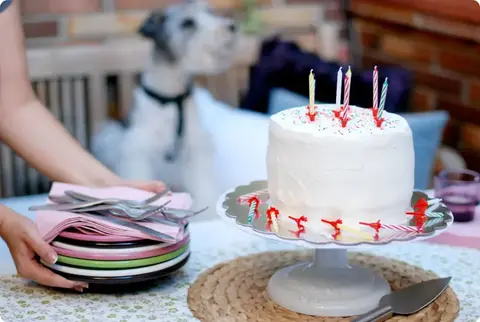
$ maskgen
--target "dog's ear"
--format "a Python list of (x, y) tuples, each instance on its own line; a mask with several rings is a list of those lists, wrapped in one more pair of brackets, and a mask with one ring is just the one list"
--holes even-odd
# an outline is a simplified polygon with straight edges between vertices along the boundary
[(165, 29), (165, 23), (167, 19), (167, 16), (164, 12), (157, 11), (150, 14), (141, 25), (138, 30), (139, 34), (153, 41), (155, 45), (155, 53), (163, 57), (168, 61), (173, 63), (177, 60), (169, 44), (169, 37)]
[(160, 29), (162, 29), (166, 16), (163, 12), (155, 11), (157, 12), (152, 12), (143, 22), (140, 26), (138, 30), (138, 33), (144, 37), (154, 39), (158, 34)]

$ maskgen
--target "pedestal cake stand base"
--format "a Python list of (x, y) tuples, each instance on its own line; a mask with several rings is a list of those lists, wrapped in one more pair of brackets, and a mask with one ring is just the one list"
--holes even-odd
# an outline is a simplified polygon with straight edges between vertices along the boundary
[(393, 229), (386, 227), (377, 232), (377, 238), (367, 239), (363, 236), (344, 238), (343, 233), (337, 238), (316, 233), (307, 228), (303, 233), (297, 235), (294, 229), (298, 227), (295, 223), (286, 221), (277, 224), (277, 229), (272, 229), (273, 221), (266, 216), (270, 205), (266, 181), (256, 181), (246, 185), (237, 187), (228, 191), (220, 197), (217, 203), (217, 214), (227, 222), (242, 230), (261, 237), (316, 249), (313, 262), (296, 264), (281, 269), (272, 276), (268, 283), (267, 292), (272, 301), (291, 311), (312, 316), (339, 317), (361, 315), (377, 307), (381, 298), (392, 291), (386, 280), (374, 271), (364, 268), (349, 265), (346, 248), (360, 246), (379, 246), (394, 242), (405, 242), (430, 238), (447, 230), (453, 224), (453, 216), (450, 210), (438, 200), (430, 198), (424, 192), (412, 191), (411, 208), (416, 209), (427, 204), (428, 208), (424, 209), (425, 221), (420, 228), (405, 214), (405, 223)]
[(313, 262), (301, 263), (286, 267), (276, 272), (268, 282), (268, 294), (272, 300), (287, 309), (304, 314), (318, 316), (330, 316), (334, 317), (360, 315), (376, 307), (383, 296), (391, 292), (388, 282), (379, 275), (368, 269), (348, 265), (347, 249), (316, 249)]

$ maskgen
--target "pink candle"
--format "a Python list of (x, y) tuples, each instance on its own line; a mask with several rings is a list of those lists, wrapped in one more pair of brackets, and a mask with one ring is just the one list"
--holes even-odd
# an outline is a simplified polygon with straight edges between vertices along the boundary
[(351, 71), (350, 66), (349, 68), (346, 74), (345, 73), (344, 84), (344, 105), (343, 110), (345, 111), (349, 106), (350, 85), (351, 81)]
[(377, 66), (374, 67), (373, 76), (373, 107), (374, 109), (378, 109), (378, 73)]
[(344, 93), (344, 104), (343, 109), (340, 113), (340, 118), (342, 122), (342, 127), (346, 127), (348, 120), (348, 116), (350, 111), (349, 98), (350, 91), (351, 77), (351, 71), (350, 67), (345, 75), (344, 88), (345, 86)]

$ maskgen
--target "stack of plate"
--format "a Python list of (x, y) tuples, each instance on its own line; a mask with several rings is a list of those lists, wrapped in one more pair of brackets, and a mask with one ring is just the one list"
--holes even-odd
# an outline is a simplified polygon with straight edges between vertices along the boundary
[(67, 230), (62, 233), (51, 243), (58, 255), (57, 264), (50, 264), (42, 260), (42, 264), (48, 267), (56, 273), (65, 277), (70, 280), (86, 282), (90, 285), (100, 284), (104, 286), (145, 282), (165, 276), (181, 268), (188, 260), (190, 254), (189, 249), (188, 223), (185, 229), (184, 239), (174, 244), (169, 244), (151, 240), (128, 237), (86, 234), (76, 230)]

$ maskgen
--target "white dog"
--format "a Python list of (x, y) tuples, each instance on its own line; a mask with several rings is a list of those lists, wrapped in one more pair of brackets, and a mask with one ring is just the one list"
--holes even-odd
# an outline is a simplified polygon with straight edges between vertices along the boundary
[(133, 107), (125, 123), (110, 121), (103, 125), (102, 129), (93, 139), (93, 153), (102, 162), (123, 178), (134, 179), (157, 179), (166, 182), (172, 190), (189, 192), (199, 206), (213, 206), (215, 198), (213, 162), (214, 152), (210, 136), (201, 124), (192, 95), (194, 76), (218, 73), (224, 71), (231, 65), (235, 43), (236, 27), (230, 19), (213, 14), (205, 3), (198, 1), (189, 1), (170, 7), (164, 12), (153, 12), (138, 29), (140, 34), (153, 42), (153, 51), (141, 79), (141, 83), (135, 90)]

